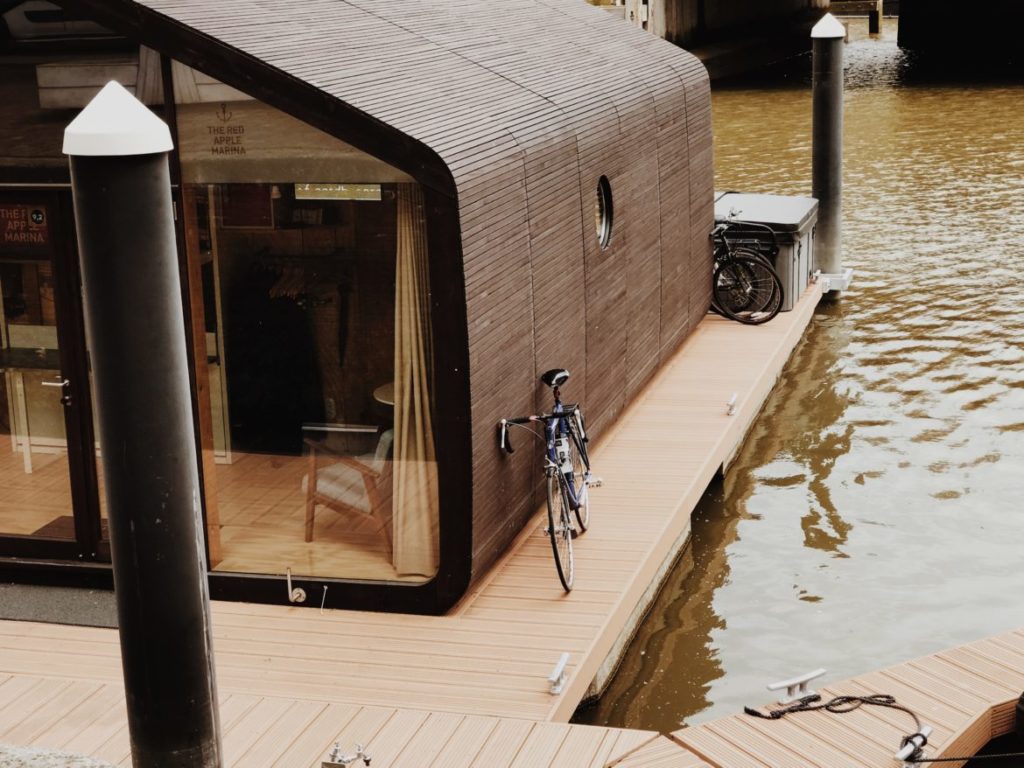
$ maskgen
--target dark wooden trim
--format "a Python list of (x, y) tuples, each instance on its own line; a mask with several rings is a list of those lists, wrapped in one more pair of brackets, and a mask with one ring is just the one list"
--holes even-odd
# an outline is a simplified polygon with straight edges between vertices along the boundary
[[(113, 590), (113, 573), (110, 564), (94, 563), (80, 563), (42, 559), (56, 555), (21, 555), (6, 556), (8, 539), (0, 538), (0, 547), (4, 548), (5, 556), (0, 557), (0, 580), (14, 583), (53, 586), (65, 586), (109, 590)], [(34, 560), (18, 559), (21, 557), (38, 557)]]
[(168, 157), (173, 199), (176, 210), (175, 229), (186, 336), (190, 349), (188, 360), (198, 472), (200, 488), (200, 505), (207, 562), (211, 568), (220, 561), (219, 519), (216, 492), (208, 493), (208, 478), (215, 477), (212, 443), (212, 425), (210, 420), (209, 381), (206, 357), (205, 330), (202, 297), (202, 280), (199, 262), (190, 257), (189, 241), (197, 235), (189, 226), (190, 218), (194, 213), (194, 201), (182, 185), (177, 105), (173, 97), (173, 78), (171, 60), (167, 55), (161, 55), (161, 70), (164, 117), (171, 133), (173, 147)]
[[(0, 562), (4, 558), (30, 558), (36, 560), (41, 560), (49, 558), (61, 558), (71, 561), (75, 561), (82, 557), (82, 549), (75, 539), (58, 539), (42, 538), (29, 535), (9, 535), (0, 535)], [(20, 559), (16, 562), (25, 562)]]
[(62, 188), (70, 189), (70, 175), (68, 166), (66, 164), (62, 167), (30, 167), (8, 166), (0, 167), (0, 184), (4, 185), (31, 188), (42, 186), (58, 185)]
[(473, 516), (472, 511), (473, 465), (468, 329), (463, 258), (458, 210), (454, 201), (428, 188), (424, 190), (430, 272), (431, 318), (433, 330), (435, 410), (434, 417), (435, 443), (438, 467), (440, 510), (440, 570), (432, 582), (434, 611), (440, 613), (454, 605), (463, 595), (471, 580), (472, 562)]
[(123, 53), (132, 49), (132, 43), (119, 36), (84, 38), (65, 40), (22, 40), (4, 39), (0, 34), (0, 54), (18, 55), (61, 54), (75, 52), (91, 54), (104, 53)]
[(189, 364), (193, 403), (193, 418), (195, 427), (202, 509), (208, 567), (215, 567), (221, 560), (219, 526), (219, 515), (214, 454), (209, 372), (206, 345), (206, 332), (201, 268), (195, 212), (196, 199), (194, 189), (182, 187), (179, 191), (179, 223), (183, 230), (183, 243), (179, 245), (179, 255), (184, 265), (183, 290), (187, 338), (189, 343)]
[(57, 228), (51, 232), (54, 239), (54, 286), (57, 315), (57, 331), (63, 374), (71, 383), (69, 390), (71, 404), (66, 408), (65, 419), (72, 506), (76, 535), (85, 557), (95, 558), (101, 536), (98, 478), (95, 455), (95, 440), (85, 329), (81, 303), (81, 288), (73, 213), (70, 193), (51, 193), (56, 211)]

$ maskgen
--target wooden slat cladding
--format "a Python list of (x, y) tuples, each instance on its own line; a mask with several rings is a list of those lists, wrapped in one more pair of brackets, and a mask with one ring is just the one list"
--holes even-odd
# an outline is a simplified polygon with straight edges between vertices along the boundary
[[(477, 577), (498, 557), (532, 513), (542, 479), (534, 448), (504, 457), (495, 445), (497, 419), (543, 409), (550, 399), (536, 379), (544, 369), (563, 365), (573, 373), (564, 397), (583, 401), (595, 436), (607, 429), (702, 317), (709, 305), (713, 176), (709, 87), (705, 69), (692, 55), (580, 1), (512, 0), (490, 4), (472, 0), (308, 0), (300, 4), (266, 0), (223, 0), (214, 4), (179, 0), (117, 0), (150, 9), (263, 66), (327, 97), (325, 115), (304, 118), (394, 165), (451, 200), (461, 238), (462, 274), (450, 276), (465, 282), (473, 468), (458, 469), (472, 486), (472, 576)], [(596, 227), (597, 185), (602, 175), (610, 181), (614, 210), (611, 243), (602, 249)], [(241, 74), (227, 84), (252, 91), (259, 89), (253, 74)], [(74, 0), (99, 12), (100, 0)], [(190, 63), (203, 70), (201, 53)]]

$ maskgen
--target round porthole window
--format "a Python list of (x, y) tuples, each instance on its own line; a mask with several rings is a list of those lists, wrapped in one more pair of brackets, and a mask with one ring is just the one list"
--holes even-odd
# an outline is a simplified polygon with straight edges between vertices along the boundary
[(602, 248), (607, 248), (611, 241), (613, 222), (613, 205), (611, 188), (607, 177), (603, 175), (599, 179), (597, 187), (596, 216), (596, 229), (599, 243)]

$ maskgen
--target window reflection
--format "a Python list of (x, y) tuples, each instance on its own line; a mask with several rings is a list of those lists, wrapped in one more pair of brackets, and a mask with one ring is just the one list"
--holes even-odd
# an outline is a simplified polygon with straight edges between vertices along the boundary
[[(75, 535), (71, 511), (64, 412), (60, 399), (62, 391), (56, 384), (62, 379), (57, 337), (52, 264), (50, 260), (12, 252), (12, 248), (0, 246), (0, 481), (0, 535), (20, 535), (71, 540)], [(30, 212), (46, 210), (43, 206), (28, 206), (0, 201), (0, 232), (5, 224), (29, 222)]]
[(425, 225), (421, 191), (414, 183), (348, 184), (283, 180), (271, 183), (194, 184), (186, 188), (190, 258), (197, 260), (202, 290), (193, 290), (192, 313), (204, 329), (209, 431), (206, 448), (214, 452), (214, 477), (207, 471), (207, 500), (212, 566), (216, 570), (299, 575), (355, 579), (424, 581), (438, 570), (438, 512), (431, 398), (431, 337), (427, 296)]

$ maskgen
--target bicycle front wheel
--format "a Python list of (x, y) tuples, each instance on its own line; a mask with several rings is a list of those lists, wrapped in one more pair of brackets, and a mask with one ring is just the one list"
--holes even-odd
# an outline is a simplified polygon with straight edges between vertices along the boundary
[(547, 483), (548, 532), (551, 541), (557, 572), (564, 589), (567, 593), (572, 589), (574, 577), (574, 560), (572, 540), (575, 534), (568, 497), (568, 491), (561, 473), (555, 471), (548, 474)]
[(572, 493), (576, 503), (574, 510), (580, 533), (585, 533), (590, 523), (589, 485), (590, 467), (586, 446), (575, 425), (571, 425), (569, 429), (571, 438), (569, 444), (570, 457), (573, 470), (572, 479)]

